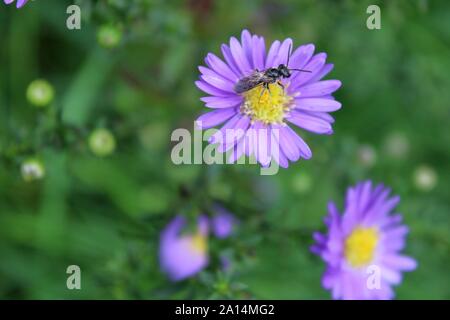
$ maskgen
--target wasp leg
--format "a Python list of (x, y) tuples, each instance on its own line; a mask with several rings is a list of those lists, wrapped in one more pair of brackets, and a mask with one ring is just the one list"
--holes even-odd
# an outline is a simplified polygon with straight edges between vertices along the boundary
[(262, 96), (265, 92), (267, 89), (270, 95), (271, 95), (269, 84), (270, 83), (264, 83), (263, 86), (263, 90), (262, 90), (259, 98), (259, 102)]
[(266, 87), (267, 86), (263, 85), (263, 90), (262, 88), (260, 95), (258, 103), (259, 101), (260, 103), (261, 98), (264, 93), (266, 89)]
[(264, 86), (265, 90), (268, 90), (270, 96), (271, 94), (270, 87), (270, 83), (264, 83)]
[(277, 81), (277, 83), (283, 90), (284, 91), (285, 90), (285, 86), (283, 85), (281, 81)]

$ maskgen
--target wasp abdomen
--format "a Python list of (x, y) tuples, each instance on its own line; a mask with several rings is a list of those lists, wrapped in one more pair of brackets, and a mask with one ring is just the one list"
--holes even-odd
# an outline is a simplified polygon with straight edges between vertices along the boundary
[(242, 78), (235, 84), (234, 89), (236, 93), (240, 94), (250, 90), (260, 85), (265, 83), (269, 83), (273, 82), (272, 79), (268, 78), (264, 72), (256, 71), (253, 72), (253, 73), (248, 76)]

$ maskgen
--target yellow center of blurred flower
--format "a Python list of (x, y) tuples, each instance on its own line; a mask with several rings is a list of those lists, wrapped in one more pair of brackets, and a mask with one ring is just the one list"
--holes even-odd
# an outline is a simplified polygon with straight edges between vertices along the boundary
[(360, 267), (366, 265), (372, 261), (379, 237), (376, 228), (365, 228), (359, 227), (354, 229), (350, 235), (346, 238), (345, 243), (345, 256), (348, 262), (354, 267)]
[(194, 252), (202, 254), (206, 252), (207, 248), (207, 240), (205, 236), (199, 233), (197, 233), (192, 237), (190, 245), (191, 248)]
[(269, 85), (270, 90), (265, 89), (262, 85), (243, 93), (244, 98), (244, 102), (241, 108), (241, 112), (249, 116), (254, 121), (260, 121), (266, 124), (278, 124), (282, 123), (286, 113), (290, 109), (292, 98), (286, 94), (284, 89), (279, 85), (275, 83)]

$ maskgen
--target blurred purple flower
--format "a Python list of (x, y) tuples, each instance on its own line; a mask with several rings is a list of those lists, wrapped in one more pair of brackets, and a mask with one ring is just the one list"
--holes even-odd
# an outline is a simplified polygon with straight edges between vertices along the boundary
[(221, 267), (223, 271), (227, 272), (231, 269), (232, 265), (232, 261), (229, 257), (225, 255), (221, 255), (220, 258)]
[[(197, 127), (204, 129), (214, 127), (225, 123), (219, 131), (211, 137), (210, 143), (219, 143), (218, 150), (223, 153), (232, 150), (229, 162), (237, 161), (242, 155), (254, 156), (262, 166), (267, 166), (274, 160), (282, 167), (288, 167), (290, 161), (296, 161), (302, 158), (311, 159), (312, 153), (309, 147), (298, 134), (287, 125), (287, 121), (307, 131), (319, 134), (333, 134), (332, 125), (335, 121), (328, 113), (340, 109), (341, 105), (332, 95), (342, 84), (337, 80), (319, 81), (332, 70), (334, 64), (326, 64), (326, 53), (313, 54), (315, 49), (313, 44), (302, 45), (291, 53), (292, 39), (288, 38), (282, 42), (278, 41), (273, 42), (267, 54), (264, 38), (243, 30), (240, 43), (234, 36), (230, 40), (230, 45), (222, 44), (222, 52), (225, 62), (212, 53), (208, 54), (205, 60), (207, 67), (200, 66), (200, 80), (196, 82), (197, 87), (209, 95), (201, 99), (207, 107), (214, 110), (201, 115), (197, 120)], [(261, 71), (287, 63), (289, 58), (289, 68), (307, 70), (311, 72), (292, 71), (292, 77), (280, 80), (285, 88), (277, 84), (270, 84), (270, 93), (261, 86), (239, 94), (235, 92), (235, 85), (239, 80), (257, 70)], [(235, 136), (227, 136), (228, 132)]]
[[(325, 261), (327, 268), (322, 280), (322, 284), (324, 288), (331, 291), (333, 299), (391, 299), (395, 296), (391, 286), (400, 284), (402, 280), (402, 271), (413, 271), (417, 265), (416, 260), (398, 253), (405, 247), (405, 238), (409, 228), (401, 223), (402, 218), (400, 214), (391, 215), (391, 212), (400, 200), (398, 196), (389, 197), (390, 189), (385, 188), (381, 183), (374, 188), (369, 180), (347, 190), (345, 209), (341, 216), (333, 202), (329, 204), (329, 215), (324, 220), (329, 232), (325, 235), (317, 232), (313, 234), (316, 244), (310, 249)], [(379, 273), (378, 286), (373, 286), (376, 274), (377, 269)]]
[(160, 242), (160, 261), (162, 270), (167, 273), (170, 279), (174, 281), (179, 281), (194, 275), (207, 266), (209, 261), (208, 252), (208, 219), (204, 216), (200, 216), (198, 220), (196, 233), (192, 234), (181, 234), (186, 224), (186, 220), (180, 216), (176, 216), (162, 232)]
[[(19, 8), (20, 8), (26, 4), (28, 0), (17, 0), (16, 7)], [(4, 0), (5, 5), (6, 4), (10, 4), (14, 2), (16, 0)]]
[(231, 235), (235, 226), (237, 223), (237, 219), (229, 212), (225, 209), (217, 205), (215, 208), (216, 215), (212, 219), (211, 223), (214, 234), (217, 238), (222, 239), (227, 237)]
[(228, 237), (233, 231), (234, 226), (238, 221), (229, 211), (217, 205), (214, 209), (216, 215), (211, 219), (203, 215), (198, 218), (196, 232), (190, 233), (185, 233), (186, 219), (181, 216), (176, 216), (166, 227), (161, 234), (159, 251), (161, 268), (169, 277), (172, 281), (178, 281), (192, 276), (199, 272), (207, 266), (209, 262), (208, 245), (208, 238), (209, 228), (212, 227), (216, 237), (220, 239)]

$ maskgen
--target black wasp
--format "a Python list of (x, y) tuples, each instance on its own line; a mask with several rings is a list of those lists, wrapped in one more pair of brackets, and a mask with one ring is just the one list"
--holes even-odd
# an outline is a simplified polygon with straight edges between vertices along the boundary
[[(281, 63), (276, 69), (275, 67), (269, 68), (263, 71), (260, 71), (257, 69), (248, 76), (242, 78), (235, 84), (234, 89), (236, 93), (240, 94), (255, 88), (256, 87), (262, 85), (266, 91), (266, 89), (270, 91), (269, 84), (278, 83), (284, 90), (284, 87), (280, 80), (283, 78), (289, 78), (291, 75), (291, 71), (311, 72), (311, 71), (299, 69), (288, 69), (290, 55), (289, 55), (291, 47), (289, 47), (287, 61), (286, 65)], [(260, 93), (262, 94), (264, 91)]]

